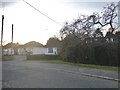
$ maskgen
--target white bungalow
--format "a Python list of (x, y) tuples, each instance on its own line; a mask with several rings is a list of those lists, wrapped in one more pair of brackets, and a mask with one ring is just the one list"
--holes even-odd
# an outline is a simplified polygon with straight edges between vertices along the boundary
[(44, 46), (40, 43), (38, 42), (33, 41), (29, 42), (23, 45), (21, 45), (13, 43), (8, 43), (8, 44), (4, 46), (4, 51), (3, 49), (4, 55), (37, 55), (41, 54), (50, 55), (54, 55), (58, 54), (58, 50), (57, 46), (56, 46), (53, 44), (48, 45)]
[(23, 50), (26, 54), (34, 55), (41, 54), (45, 54), (46, 50), (46, 49), (41, 43), (33, 41), (32, 41), (30, 42), (29, 42), (22, 46), (24, 47), (20, 48), (19, 47), (19, 52), (22, 51), (21, 54), (23, 54)]
[(7, 45), (3, 46), (3, 54), (6, 55), (14, 55), (15, 53), (15, 43), (8, 43)]

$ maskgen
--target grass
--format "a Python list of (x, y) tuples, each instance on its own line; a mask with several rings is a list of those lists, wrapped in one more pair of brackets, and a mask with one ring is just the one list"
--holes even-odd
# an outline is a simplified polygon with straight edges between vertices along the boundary
[(49, 61), (45, 61), (44, 63), (48, 63), (61, 64), (66, 64), (80, 67), (91, 68), (101, 69), (106, 70), (118, 71), (118, 67), (108, 66), (95, 65), (91, 64), (85, 64), (75, 63), (67, 62), (60, 60), (47, 60)]
[(8, 61), (13, 59), (13, 56), (2, 56), (2, 60), (4, 61)]

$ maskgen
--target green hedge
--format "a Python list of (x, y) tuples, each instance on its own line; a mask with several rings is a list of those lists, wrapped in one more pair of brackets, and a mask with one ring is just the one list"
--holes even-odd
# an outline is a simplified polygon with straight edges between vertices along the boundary
[(60, 59), (59, 55), (27, 55), (27, 60), (56, 60)]
[(117, 43), (110, 43), (104, 42), (106, 43), (87, 43), (89, 44), (84, 43), (80, 44), (82, 43), (79, 43), (75, 45), (68, 45), (68, 46), (63, 48), (64, 51), (62, 51), (61, 56), (64, 61), (72, 62), (75, 63), (90, 64), (100, 65), (111, 66), (118, 66), (118, 48), (120, 48)]

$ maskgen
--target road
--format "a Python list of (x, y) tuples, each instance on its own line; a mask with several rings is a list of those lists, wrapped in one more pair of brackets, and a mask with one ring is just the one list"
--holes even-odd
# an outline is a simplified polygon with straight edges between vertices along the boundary
[(43, 63), (43, 61), (4, 61), (2, 65), (3, 75), (2, 80), (3, 78), (3, 88), (118, 88), (118, 84), (117, 81), (108, 80), (99, 78), (92, 77), (81, 75), (78, 73), (71, 73), (68, 71), (72, 71), (77, 72), (77, 68), (78, 69), (81, 67), (70, 66), (72, 65), (59, 64), (55, 64)]

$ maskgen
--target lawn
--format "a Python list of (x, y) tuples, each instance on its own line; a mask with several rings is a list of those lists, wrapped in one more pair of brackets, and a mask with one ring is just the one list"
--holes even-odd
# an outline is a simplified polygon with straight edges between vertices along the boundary
[(80, 67), (91, 68), (101, 69), (106, 70), (118, 71), (118, 67), (110, 66), (103, 66), (99, 65), (85, 64), (75, 63), (67, 62), (60, 60), (46, 60), (48, 61), (44, 61), (44, 63), (48, 63), (61, 64), (65, 64), (72, 65)]

